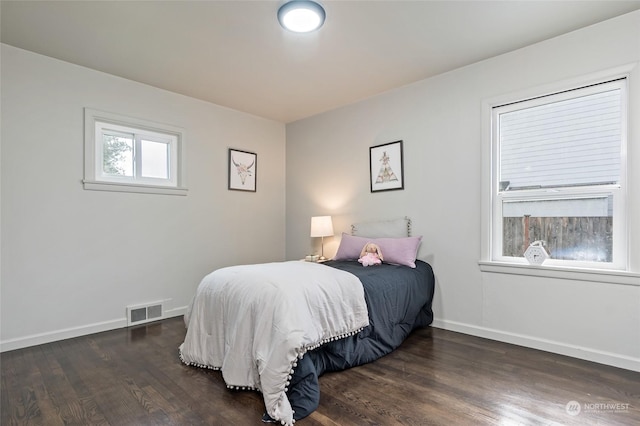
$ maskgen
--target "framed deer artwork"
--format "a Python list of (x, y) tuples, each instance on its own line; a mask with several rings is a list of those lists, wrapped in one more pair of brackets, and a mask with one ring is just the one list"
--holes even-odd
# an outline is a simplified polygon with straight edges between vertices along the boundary
[(257, 154), (254, 153), (230, 148), (228, 166), (229, 170), (228, 189), (233, 190), (256, 192), (257, 166)]

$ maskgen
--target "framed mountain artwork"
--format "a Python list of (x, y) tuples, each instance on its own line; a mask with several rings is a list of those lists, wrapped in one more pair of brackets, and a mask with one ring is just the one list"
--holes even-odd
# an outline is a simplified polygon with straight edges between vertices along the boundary
[(370, 184), (371, 192), (375, 192), (404, 189), (403, 166), (403, 141), (398, 141), (370, 147)]

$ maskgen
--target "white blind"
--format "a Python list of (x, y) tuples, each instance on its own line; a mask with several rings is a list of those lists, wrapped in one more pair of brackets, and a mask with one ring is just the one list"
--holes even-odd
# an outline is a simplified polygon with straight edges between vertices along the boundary
[(499, 113), (500, 179), (504, 186), (509, 182), (509, 189), (513, 190), (525, 188), (594, 185), (619, 182), (621, 166), (622, 110), (621, 89), (603, 85), (601, 91), (594, 93), (593, 87), (589, 89), (590, 95), (576, 89), (567, 100), (567, 93), (562, 94), (562, 101), (556, 95), (509, 106), (505, 112)]

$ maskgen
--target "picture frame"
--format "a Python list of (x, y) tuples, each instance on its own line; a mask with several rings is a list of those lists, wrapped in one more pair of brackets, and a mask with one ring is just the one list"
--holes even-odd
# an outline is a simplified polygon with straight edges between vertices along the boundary
[(228, 161), (228, 189), (232, 190), (253, 192), (257, 192), (257, 154), (252, 152), (229, 148)]
[(370, 186), (371, 192), (378, 192), (394, 190), (404, 190), (403, 161), (403, 140), (393, 142), (387, 143), (370, 147), (369, 151), (370, 163)]

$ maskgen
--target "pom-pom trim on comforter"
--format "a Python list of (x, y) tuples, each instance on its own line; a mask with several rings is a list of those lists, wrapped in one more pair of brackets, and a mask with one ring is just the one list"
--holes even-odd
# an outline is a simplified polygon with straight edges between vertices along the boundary
[[(184, 364), (221, 371), (228, 389), (262, 391), (267, 413), (282, 424), (291, 425), (295, 422), (292, 409), (286, 394), (299, 359), (303, 358), (306, 353), (326, 343), (356, 334), (368, 325), (368, 314), (362, 286), (358, 278), (347, 272), (315, 263), (294, 261), (224, 268), (213, 272), (202, 280), (185, 318), (188, 325), (186, 340), (180, 347), (180, 358)], [(245, 354), (251, 354), (249, 362)]]

